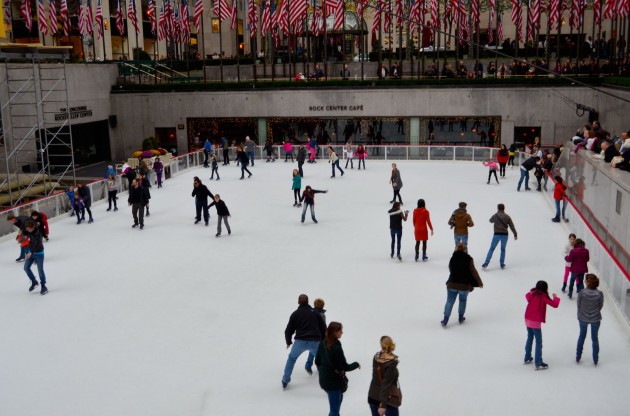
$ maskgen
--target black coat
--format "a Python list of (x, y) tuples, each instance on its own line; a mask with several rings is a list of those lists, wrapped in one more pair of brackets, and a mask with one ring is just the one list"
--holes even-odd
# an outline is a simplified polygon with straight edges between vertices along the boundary
[(23, 230), (25, 229), (25, 224), (27, 220), (31, 219), (30, 217), (24, 216), (18, 216), (14, 218), (16, 219), (15, 225), (18, 229)]
[(192, 196), (196, 197), (196, 199), (207, 204), (208, 197), (214, 200), (214, 196), (205, 185), (201, 184), (200, 183), (199, 187), (194, 187), (194, 188), (191, 195)]
[(242, 166), (248, 166), (249, 164), (249, 158), (246, 153), (245, 151), (242, 151), (237, 153), (237, 158), (240, 162)]
[(449, 262), (449, 267), (450, 275), (446, 284), (448, 289), (457, 290), (470, 290), (481, 285), (482, 283), (478, 273), (474, 266), (473, 258), (467, 253), (463, 251), (455, 251)]
[(534, 156), (532, 156), (524, 162), (522, 164), (522, 168), (526, 169), (527, 171), (531, 171), (532, 169), (536, 167), (537, 162)]
[(89, 188), (86, 186), (82, 186), (80, 187), (79, 188), (79, 194), (81, 197), (83, 201), (86, 208), (89, 208), (91, 205), (91, 196)]
[(347, 363), (340, 341), (336, 340), (333, 344), (330, 349), (326, 348), (326, 341), (322, 340), (319, 345), (315, 361), (319, 371), (319, 383), (321, 388), (326, 391), (331, 391), (342, 390), (340, 372), (352, 371), (360, 366), (357, 362), (350, 364)]
[(145, 191), (143, 187), (141, 186), (136, 187), (132, 186), (129, 190), (129, 192), (128, 203), (132, 204), (137, 203), (139, 203), (143, 205), (149, 202)]
[(220, 216), (230, 216), (230, 214), (228, 209), (224, 201), (222, 200), (217, 201), (219, 202), (213, 201), (210, 205), (209, 203), (208, 208), (213, 207), (211, 206), (216, 206), (217, 214)]
[(292, 342), (291, 338), (295, 332), (295, 339), (310, 341), (318, 341), (322, 339), (325, 333), (326, 329), (324, 322), (319, 313), (314, 311), (310, 305), (306, 304), (299, 306), (291, 315), (285, 331), (286, 344), (291, 346)]
[(296, 160), (299, 162), (304, 162), (306, 158), (307, 152), (306, 154), (306, 150), (304, 147), (300, 147), (297, 153)]
[(35, 229), (30, 233), (24, 228), (23, 234), (28, 237), (30, 242), (29, 247), (29, 253), (39, 253), (44, 251), (44, 249), (41, 232), (37, 229)]

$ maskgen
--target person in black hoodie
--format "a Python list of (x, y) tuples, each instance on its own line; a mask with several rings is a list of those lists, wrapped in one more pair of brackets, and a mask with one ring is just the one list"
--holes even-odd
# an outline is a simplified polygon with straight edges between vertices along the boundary
[[(319, 343), (325, 333), (326, 329), (325, 324), (319, 313), (315, 311), (309, 304), (309, 300), (307, 294), (300, 294), (298, 300), (298, 308), (291, 315), (285, 331), (285, 337), (287, 348), (292, 347), (287, 359), (282, 380), (282, 385), (285, 389), (290, 382), (293, 369), (297, 360), (302, 353), (308, 351), (316, 356)], [(311, 368), (306, 368), (307, 373), (312, 374)], [(290, 340), (295, 332), (294, 341)]]
[(247, 171), (249, 179), (252, 175), (252, 174), (247, 168), (247, 167), (249, 163), (249, 157), (245, 151), (239, 148), (237, 151), (237, 161), (240, 161), (241, 168), (241, 172), (242, 174), (240, 178), (241, 180), (244, 179), (244, 175), (245, 171)]
[(140, 227), (141, 231), (144, 227), (144, 207), (148, 202), (147, 195), (145, 191), (141, 185), (140, 186), (140, 182), (137, 178), (132, 181), (132, 185), (129, 191), (128, 203), (132, 208), (132, 213), (134, 221), (132, 228)]
[(221, 234), (221, 222), (224, 221), (227, 230), (229, 235), (231, 235), (231, 230), (230, 226), (228, 222), (228, 217), (230, 217), (229, 211), (224, 201), (220, 199), (220, 194), (215, 194), (213, 198), (215, 200), (210, 204), (208, 206), (208, 210), (212, 205), (216, 206), (217, 213), (218, 217), (217, 228), (217, 233), (214, 237), (219, 237)]
[[(19, 233), (24, 233), (25, 224), (30, 218), (26, 216), (16, 216), (12, 214), (7, 214), (7, 221), (13, 224), (17, 228)], [(24, 261), (27, 250), (23, 247), (21, 247), (21, 252), (19, 257), (14, 261), (19, 262)]]
[(44, 271), (44, 249), (41, 232), (36, 227), (35, 221), (31, 220), (25, 221), (24, 234), (28, 237), (30, 242), (24, 266), (24, 270), (31, 281), (31, 285), (29, 288), (29, 292), (31, 292), (39, 285), (31, 269), (32, 264), (36, 262), (41, 285), (40, 295), (45, 295), (48, 291), (46, 284), (46, 277)]
[(458, 312), (460, 325), (467, 319), (464, 316), (466, 309), (468, 294), (476, 287), (483, 288), (483, 283), (474, 265), (473, 259), (466, 251), (466, 246), (461, 242), (459, 242), (454, 253), (449, 263), (449, 269), (450, 273), (449, 278), (446, 283), (447, 289), (447, 299), (444, 311), (444, 319), (440, 322), (444, 328), (447, 325), (456, 299), (459, 295), (459, 305)]
[(214, 200), (214, 196), (205, 185), (203, 185), (200, 179), (195, 176), (194, 179), (194, 187), (191, 196), (195, 197), (196, 211), (195, 224), (198, 224), (201, 220), (201, 213), (203, 209), (203, 215), (206, 227), (209, 223), (210, 215), (208, 209), (208, 197)]
[(144, 192), (146, 201), (143, 207), (146, 211), (145, 216), (148, 217), (150, 216), (149, 208), (149, 204), (151, 197), (149, 188), (151, 187), (150, 182), (147, 176), (147, 175), (142, 174), (138, 174), (138, 180)]
[(304, 163), (305, 163), (306, 157), (306, 150), (303, 144), (302, 143), (299, 148), (297, 153), (296, 160), (298, 164), (298, 170), (300, 177), (304, 177), (302, 168)]
[[(92, 214), (90, 209), (91, 205), (91, 194), (89, 188), (81, 183), (77, 184), (79, 196), (82, 198), (85, 209), (88, 213), (89, 217), (88, 223), (92, 223), (94, 222)], [(81, 221), (85, 221), (84, 215), (84, 211), (82, 216)]]
[(521, 191), (520, 190), (523, 180), (525, 181), (525, 190), (532, 190), (529, 187), (529, 172), (540, 164), (540, 157), (536, 156), (532, 156), (524, 162), (522, 164), (520, 168), (521, 175), (517, 187), (517, 191)]

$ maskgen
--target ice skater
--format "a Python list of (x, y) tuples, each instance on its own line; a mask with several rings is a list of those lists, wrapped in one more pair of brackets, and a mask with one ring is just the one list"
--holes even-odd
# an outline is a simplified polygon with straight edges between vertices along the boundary
[(390, 183), (393, 189), (393, 197), (390, 203), (395, 203), (397, 196), (401, 205), (404, 205), (400, 193), (400, 189), (402, 188), (403, 184), (401, 177), (400, 172), (397, 168), (397, 166), (394, 162), (392, 165), (392, 169), (390, 177)]
[(588, 271), (588, 263), (590, 259), (590, 255), (589, 251), (585, 246), (585, 242), (581, 239), (577, 238), (573, 248), (564, 260), (571, 263), (570, 270), (570, 278), (568, 292), (568, 296), (571, 300), (573, 292), (574, 284), (577, 286), (577, 291), (578, 295), (584, 288), (584, 276)]
[(236, 158), (237, 162), (240, 162), (241, 168), (241, 175), (240, 180), (244, 179), (244, 175), (246, 171), (248, 173), (248, 177), (249, 179), (252, 175), (252, 174), (247, 168), (250, 159), (249, 158), (246, 152), (242, 150), (237, 150), (237, 154)]
[(194, 187), (191, 196), (196, 198), (195, 199), (196, 215), (194, 224), (198, 224), (201, 220), (201, 214), (203, 209), (203, 216), (206, 227), (209, 223), (210, 215), (208, 209), (208, 198), (213, 200), (214, 196), (205, 185), (203, 185), (200, 179), (195, 176), (193, 181)]
[(390, 256), (392, 259), (394, 256), (394, 249), (397, 242), (396, 250), (396, 254), (399, 261), (402, 261), (401, 252), (401, 241), (403, 228), (402, 221), (407, 221), (409, 211), (407, 210), (403, 212), (400, 207), (400, 204), (397, 200), (389, 211), (391, 243)]
[[(14, 225), (18, 230), (18, 237), (24, 233), (26, 221), (30, 218), (26, 216), (16, 216), (12, 214), (7, 214), (7, 221)], [(27, 251), (25, 245), (23, 248), (21, 245), (21, 252), (19, 256), (15, 261), (20, 262), (25, 260), (25, 256)]]
[(115, 177), (110, 173), (108, 178), (106, 181), (106, 185), (108, 193), (108, 207), (105, 211), (112, 211), (112, 202), (114, 207), (114, 211), (118, 211), (117, 204), (117, 185)]
[[(524, 364), (530, 364), (533, 360), (536, 370), (543, 370), (549, 368), (542, 358), (542, 330), (541, 332), (542, 323), (546, 323), (546, 307), (548, 305), (554, 308), (558, 308), (561, 299), (553, 292), (553, 299), (549, 296), (547, 282), (541, 280), (537, 282), (536, 287), (531, 289), (526, 295), (527, 305), (525, 313), (525, 322), (527, 330), (527, 338), (525, 348)], [(535, 349), (534, 356), (532, 359), (532, 345), (535, 339)]]
[(463, 242), (459, 242), (449, 262), (449, 277), (446, 283), (447, 289), (447, 298), (444, 310), (444, 317), (440, 324), (444, 327), (447, 325), (456, 299), (459, 297), (458, 316), (458, 320), (460, 324), (464, 323), (467, 304), (467, 298), (470, 292), (476, 287), (483, 288), (483, 283), (474, 265), (473, 259), (466, 251), (466, 246)]
[(428, 260), (427, 253), (427, 242), (429, 237), (428, 232), (429, 228), (431, 231), (431, 235), (433, 235), (433, 229), (429, 212), (425, 207), (425, 203), (424, 199), (419, 199), (417, 202), (417, 207), (413, 212), (414, 237), (416, 241), (415, 248), (415, 261), (418, 261), (419, 257), (419, 246), (422, 241), (422, 260), (423, 262)]
[(230, 213), (224, 201), (221, 199), (219, 194), (215, 194), (213, 198), (214, 199), (212, 203), (208, 205), (208, 209), (213, 206), (216, 206), (217, 213), (218, 217), (217, 226), (217, 232), (215, 237), (219, 237), (222, 234), (221, 223), (223, 221), (228, 232), (228, 235), (231, 235), (231, 229), (228, 220), (229, 216), (230, 218)]
[(156, 174), (157, 187), (160, 188), (162, 187), (162, 176), (163, 174), (164, 166), (159, 157), (156, 157), (155, 161), (153, 165), (153, 168)]
[(348, 141), (343, 151), (345, 159), (346, 159), (345, 169), (349, 168), (348, 167), (348, 164), (350, 164), (350, 169), (353, 169), (353, 157), (354, 153), (353, 150), (352, 141)]
[(589, 324), (591, 327), (592, 355), (594, 365), (598, 365), (599, 353), (599, 346), (598, 333), (602, 318), (601, 313), (604, 303), (604, 297), (602, 292), (596, 288), (599, 286), (599, 280), (595, 274), (587, 274), (585, 278), (586, 284), (586, 288), (578, 294), (577, 302), (578, 318), (580, 330), (576, 350), (576, 362), (579, 363), (581, 359), (584, 344)]
[(363, 163), (363, 168), (365, 171), (365, 158), (366, 158), (368, 154), (366, 150), (364, 149), (363, 145), (359, 144), (357, 149), (355, 153), (354, 154), (358, 159), (358, 170), (362, 169), (361, 168), (361, 164)]
[[(564, 254), (563, 258), (565, 258), (569, 255), (575, 244), (577, 238), (575, 234), (571, 233), (568, 238), (568, 242), (564, 250)], [(571, 263), (565, 260), (565, 269), (563, 279), (563, 283), (561, 291), (564, 293), (566, 290), (568, 279), (570, 273)]]
[[(32, 220), (27, 220), (24, 229), (24, 235), (29, 239), (29, 244), (25, 258), (24, 270), (31, 281), (31, 285), (29, 288), (29, 292), (31, 292), (41, 283), (40, 295), (45, 295), (48, 291), (46, 284), (46, 278), (44, 270), (44, 248), (40, 231), (36, 227), (36, 223)], [(31, 269), (33, 263), (37, 264), (37, 267), (40, 283), (38, 283)]]
[(499, 184), (498, 178), (497, 175), (497, 171), (499, 167), (495, 160), (493, 159), (488, 160), (490, 161), (484, 162), (483, 161), (483, 165), (489, 168), (487, 184), (489, 184), (492, 176), (493, 174), (497, 184)]
[(302, 179), (297, 169), (294, 169), (293, 171), (292, 188), (294, 196), (294, 202), (293, 206), (296, 207), (301, 207), (302, 205), (300, 201), (301, 201), (301, 179)]
[(508, 232), (508, 227), (512, 232), (516, 241), (517, 239), (517, 233), (511, 218), (508, 214), (505, 213), (505, 207), (502, 203), (497, 205), (497, 211), (488, 221), (494, 224), (494, 233), (490, 248), (488, 252), (485, 260), (481, 268), (487, 268), (492, 257), (494, 250), (499, 243), (501, 244), (500, 261), (501, 270), (505, 268), (505, 257), (506, 247), (509, 235)]
[(82, 216), (81, 220), (84, 221), (85, 219), (85, 211), (87, 211), (89, 216), (88, 223), (93, 223), (94, 221), (92, 214), (90, 209), (92, 200), (91, 201), (91, 196), (90, 189), (82, 183), (78, 183), (78, 192), (83, 202), (84, 206), (84, 211), (82, 211)]
[(211, 164), (212, 170), (210, 180), (213, 180), (214, 178), (215, 172), (217, 177), (216, 180), (220, 180), (218, 169), (218, 162), (215, 155), (213, 154), (211, 157)]
[(314, 204), (315, 204), (314, 198), (316, 193), (327, 193), (328, 190), (313, 190), (309, 184), (305, 189), (299, 202), (304, 202), (303, 210), (301, 217), (301, 222), (304, 223), (307, 209), (310, 208), (311, 218), (314, 223), (318, 223), (318, 222), (315, 216)]
[[(562, 217), (562, 221), (568, 222), (565, 215), (567, 204), (566, 189), (567, 189), (565, 184), (560, 176), (555, 176), (554, 179), (555, 182), (554, 195), (553, 194), (556, 210), (555, 217), (551, 220), (554, 222), (560, 222)], [(560, 206), (562, 202), (562, 210)]]
[(291, 159), (292, 164), (294, 162), (293, 151), (293, 147), (290, 139), (287, 139), (283, 144), (283, 148), (285, 152), (285, 164), (290, 156)]
[(132, 214), (134, 222), (131, 228), (137, 228), (138, 226), (141, 231), (144, 227), (144, 205), (148, 202), (145, 190), (143, 188), (138, 178), (133, 179), (131, 188), (129, 189), (128, 200), (128, 205), (132, 207)]
[(328, 146), (327, 153), (328, 151), (329, 157), (329, 163), (332, 163), (332, 174), (331, 178), (335, 178), (335, 166), (340, 172), (342, 177), (344, 175), (344, 171), (340, 168), (339, 163), (339, 159), (338, 157), (331, 146)]

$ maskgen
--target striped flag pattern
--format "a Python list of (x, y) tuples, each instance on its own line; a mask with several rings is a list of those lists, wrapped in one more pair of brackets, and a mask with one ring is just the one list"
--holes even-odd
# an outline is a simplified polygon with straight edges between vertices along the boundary
[[(123, 36), (125, 32), (124, 13), (121, 6), (120, 0), (117, 1), (116, 20), (116, 26), (120, 35)], [(64, 1), (66, 0), (61, 0)]]
[(410, 19), (411, 29), (412, 33), (419, 22), (420, 15), (419, 6), (419, 4), (420, 0), (410, 0), (409, 17)]
[(293, 33), (297, 34), (300, 29), (300, 24), (304, 16), (306, 15), (308, 7), (308, 0), (293, 0), (291, 3), (289, 13), (289, 24), (293, 29)]
[(256, 4), (256, 0), (249, 0), (248, 5), (248, 20), (250, 35), (252, 38), (256, 36), (258, 29), (258, 16)]
[(8, 28), (11, 24), (11, 1), (9, 0), (3, 0), (4, 18), (5, 28)]
[(390, 27), (392, 23), (392, 6), (391, 1), (393, 0), (383, 0), (387, 3), (385, 3), (384, 16), (384, 25), (383, 32), (388, 33), (390, 33)]
[(92, 35), (93, 33), (94, 20), (92, 11), (91, 0), (86, 0), (86, 23), (89, 34)]
[(554, 27), (554, 24), (558, 23), (560, 15), (559, 14), (559, 0), (551, 0), (549, 6), (550, 10), (549, 19), (549, 27), (552, 28)]
[(512, 4), (512, 11), (511, 18), (516, 30), (516, 38), (517, 42), (522, 42), (523, 38), (522, 37), (522, 23), (521, 4), (519, 0), (511, 0)]
[(166, 21), (163, 7), (160, 7), (160, 14), (158, 20), (158, 33), (157, 37), (158, 41), (162, 41), (166, 39)]
[(497, 18), (497, 44), (502, 43), (504, 38), (502, 21), (501, 16), (502, 15), (498, 15)]
[(480, 17), (479, 0), (471, 0), (471, 17), (474, 23), (480, 22), (479, 21)]
[(372, 32), (373, 38), (379, 31), (379, 30), (381, 23), (381, 16), (383, 9), (384, 4), (384, 0), (376, 0), (378, 1), (376, 10), (375, 11), (373, 23)]
[(355, 2), (356, 6), (356, 10), (357, 14), (359, 17), (360, 19), (363, 15), (363, 13), (365, 5), (364, 0), (356, 0)]
[(79, 0), (79, 8), (78, 25), (79, 33), (83, 36), (87, 36), (88, 34), (87, 21), (86, 11), (84, 6), (82, 0)]
[(50, 0), (49, 3), (49, 31), (50, 35), (55, 36), (58, 31), (57, 11), (56, 8), (55, 0)]
[(231, 14), (231, 18), (230, 29), (233, 30), (236, 28), (237, 18), (237, 7), (236, 0), (232, 0)]
[(180, 38), (182, 43), (188, 43), (190, 36), (190, 18), (188, 4), (186, 0), (180, 0), (180, 7)]
[(229, 7), (227, 3), (227, 0), (214, 0), (214, 11), (215, 15), (219, 17), (221, 21), (223, 21), (231, 18), (230, 8)]
[(431, 23), (434, 28), (440, 28), (439, 13), (439, 5), (437, 0), (431, 0), (431, 5), (430, 3), (431, 11), (430, 9), (431, 15)]
[(39, 29), (40, 33), (44, 35), (48, 35), (49, 33), (49, 29), (48, 22), (46, 18), (46, 13), (43, 0), (38, 0), (38, 13)]
[[(151, 32), (154, 36), (156, 34), (157, 24), (156, 11), (155, 4), (154, 0), (148, 0), (148, 15), (151, 27)], [(99, 6), (100, 4), (100, 0), (99, 1)]]
[(337, 0), (336, 4), (335, 5), (335, 18), (333, 28), (333, 30), (342, 30), (345, 18), (345, 4), (344, 0)]
[(265, 0), (265, 2), (263, 5), (262, 15), (261, 22), (261, 36), (266, 36), (270, 29), (271, 18), (270, 13), (270, 0)]
[(194, 15), (193, 17), (194, 23), (197, 33), (199, 33), (201, 29), (201, 24), (203, 16), (204, 9), (203, 6), (203, 1), (201, 0), (195, 0), (195, 4)]
[(397, 25), (402, 28), (403, 27), (404, 19), (404, 7), (403, 0), (395, 0), (396, 2), (396, 15)]
[(24, 21), (24, 23), (29, 32), (32, 30), (32, 16), (30, 6), (30, 0), (22, 0), (21, 7), (21, 14)]
[(63, 31), (64, 32), (64, 36), (69, 36), (70, 30), (70, 23), (69, 12), (67, 2), (67, 0), (61, 0), (60, 7), (60, 13)]
[(102, 7), (102, 1), (98, 0), (97, 5), (97, 7), (95, 17), (95, 21), (97, 28), (97, 32), (99, 40), (100, 39), (104, 36), (104, 32), (103, 25), (104, 21)]
[(128, 0), (127, 17), (131, 22), (134, 27), (135, 31), (139, 34), (140, 32), (137, 15), (136, 16), (136, 11), (135, 0)]

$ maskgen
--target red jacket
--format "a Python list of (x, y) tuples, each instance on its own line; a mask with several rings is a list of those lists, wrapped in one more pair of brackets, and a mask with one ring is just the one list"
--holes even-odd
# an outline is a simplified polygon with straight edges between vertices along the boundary
[(497, 159), (498, 163), (507, 163), (509, 158), (509, 153), (506, 149), (504, 156), (501, 152), (501, 150), (500, 149), (497, 153)]
[(430, 217), (429, 211), (424, 208), (415, 208), (413, 214), (414, 235), (416, 241), (423, 241), (428, 240), (428, 228), (433, 229)]
[(556, 183), (556, 185), (554, 189), (554, 200), (560, 201), (564, 199), (566, 196), (566, 185), (563, 184), (565, 183)]
[(572, 263), (570, 267), (570, 272), (579, 274), (588, 272), (588, 268), (587, 264), (590, 259), (590, 255), (588, 250), (584, 247), (574, 247), (571, 251), (568, 256), (565, 257), (565, 261)]
[(560, 302), (560, 298), (556, 296), (553, 300), (546, 294), (535, 289), (533, 289), (525, 295), (528, 302), (525, 313), (525, 319), (537, 322), (546, 322), (546, 306), (549, 305), (554, 308), (558, 307)]

